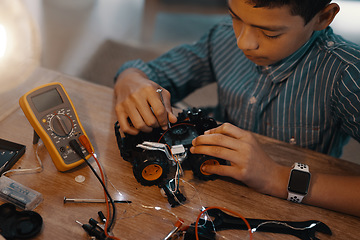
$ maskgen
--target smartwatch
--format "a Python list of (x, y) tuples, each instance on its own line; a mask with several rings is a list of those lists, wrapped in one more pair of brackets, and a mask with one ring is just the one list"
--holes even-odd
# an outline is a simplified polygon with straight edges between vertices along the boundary
[(307, 195), (310, 182), (311, 175), (309, 171), (309, 166), (305, 164), (301, 163), (295, 163), (293, 166), (292, 171), (291, 169), (288, 185), (288, 196), (287, 200), (298, 203), (302, 203), (301, 202), (306, 195)]

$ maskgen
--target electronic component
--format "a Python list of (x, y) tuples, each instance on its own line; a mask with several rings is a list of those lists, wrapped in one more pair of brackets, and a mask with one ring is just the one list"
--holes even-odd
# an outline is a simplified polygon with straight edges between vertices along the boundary
[(138, 182), (145, 186), (160, 185), (167, 182), (167, 180), (173, 178), (170, 174), (171, 170), (179, 164), (175, 163), (178, 162), (186, 169), (191, 169), (196, 177), (203, 180), (212, 180), (216, 178), (216, 175), (207, 173), (201, 170), (202, 166), (207, 165), (226, 165), (226, 161), (215, 157), (199, 154), (192, 154), (189, 150), (192, 145), (192, 140), (202, 134), (207, 130), (217, 127), (215, 119), (209, 117), (199, 109), (193, 108), (182, 112), (178, 114), (178, 121), (172, 125), (169, 129), (165, 130), (158, 128), (153, 129), (151, 133), (141, 132), (136, 135), (132, 135), (125, 133), (125, 137), (121, 136), (118, 122), (115, 123), (115, 133), (118, 145), (122, 158), (126, 161), (130, 162), (133, 166), (133, 172), (135, 177)]
[(209, 117), (199, 109), (193, 108), (184, 111), (178, 114), (177, 122), (173, 124), (166, 130), (160, 128), (154, 128), (150, 133), (140, 132), (136, 135), (132, 135), (124, 133), (124, 138), (120, 132), (120, 127), (118, 122), (115, 123), (115, 133), (118, 145), (122, 158), (132, 164), (135, 179), (141, 184), (145, 186), (157, 185), (163, 192), (166, 196), (171, 207), (174, 207), (185, 202), (187, 198), (180, 192), (179, 185), (179, 179), (183, 172), (183, 169), (191, 169), (195, 177), (202, 180), (213, 180), (218, 176), (202, 171), (202, 167), (206, 165), (226, 165), (227, 163), (224, 159), (220, 159), (215, 157), (202, 154), (192, 154), (190, 151), (193, 139), (203, 134), (207, 130), (214, 128), (218, 126), (215, 119)]
[[(20, 98), (19, 103), (25, 115), (34, 129), (34, 145), (41, 138), (49, 153), (56, 167), (60, 171), (66, 171), (75, 168), (85, 161), (68, 145), (71, 140), (78, 140), (79, 137), (86, 135), (86, 134), (80, 122), (72, 102), (61, 83), (49, 83), (31, 90)], [(83, 146), (82, 150), (87, 159), (92, 155), (90, 155)], [(89, 142), (91, 149), (93, 148)]]
[(42, 194), (17, 182), (5, 176), (1, 176), (0, 179), (0, 198), (1, 198), (14, 204), (18, 207), (22, 209), (28, 210), (32, 210), (33, 209), (41, 203), (43, 199)]

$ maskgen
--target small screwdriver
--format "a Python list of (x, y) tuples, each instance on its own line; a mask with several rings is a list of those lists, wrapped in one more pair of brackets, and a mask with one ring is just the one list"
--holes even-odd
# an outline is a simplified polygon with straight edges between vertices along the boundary
[[(162, 91), (164, 91), (160, 88), (155, 91), (158, 93), (159, 93), (160, 97), (162, 103), (165, 108), (166, 109), (164, 101), (162, 94)], [(171, 127), (170, 122), (167, 114), (167, 122), (169, 130)]]

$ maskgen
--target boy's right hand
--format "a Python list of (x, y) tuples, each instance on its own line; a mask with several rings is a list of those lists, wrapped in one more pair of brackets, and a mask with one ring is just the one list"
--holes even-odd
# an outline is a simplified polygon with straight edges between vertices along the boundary
[[(170, 100), (170, 93), (156, 83), (148, 79), (146, 75), (141, 71), (134, 68), (130, 68), (121, 73), (118, 77), (114, 88), (116, 100), (116, 104), (115, 109), (121, 130), (124, 132), (135, 135), (140, 131), (149, 132), (154, 128), (161, 127), (166, 130), (168, 126), (168, 119), (171, 123), (175, 123), (178, 120), (174, 114), (173, 115)], [(162, 89), (162, 93), (164, 104), (164, 106), (161, 100), (160, 95), (156, 90), (158, 89)]]

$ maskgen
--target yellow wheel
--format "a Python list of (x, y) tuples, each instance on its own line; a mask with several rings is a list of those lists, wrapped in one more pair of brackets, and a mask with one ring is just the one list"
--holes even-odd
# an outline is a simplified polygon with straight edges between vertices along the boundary
[(206, 155), (192, 155), (192, 158), (190, 162), (192, 171), (193, 171), (195, 177), (202, 180), (213, 180), (218, 176), (214, 174), (211, 174), (202, 170), (203, 166), (218, 165), (226, 165), (226, 161), (225, 160)]
[(169, 161), (166, 157), (164, 153), (159, 151), (147, 151), (138, 156), (143, 157), (144, 158), (137, 158), (133, 163), (133, 172), (135, 177), (138, 182), (145, 186), (149, 186), (161, 184), (166, 178), (169, 171)]
[(148, 181), (154, 181), (158, 179), (162, 176), (163, 172), (163, 168), (160, 165), (156, 164), (152, 164), (147, 166), (142, 170), (142, 175), (143, 179), (144, 179)]

